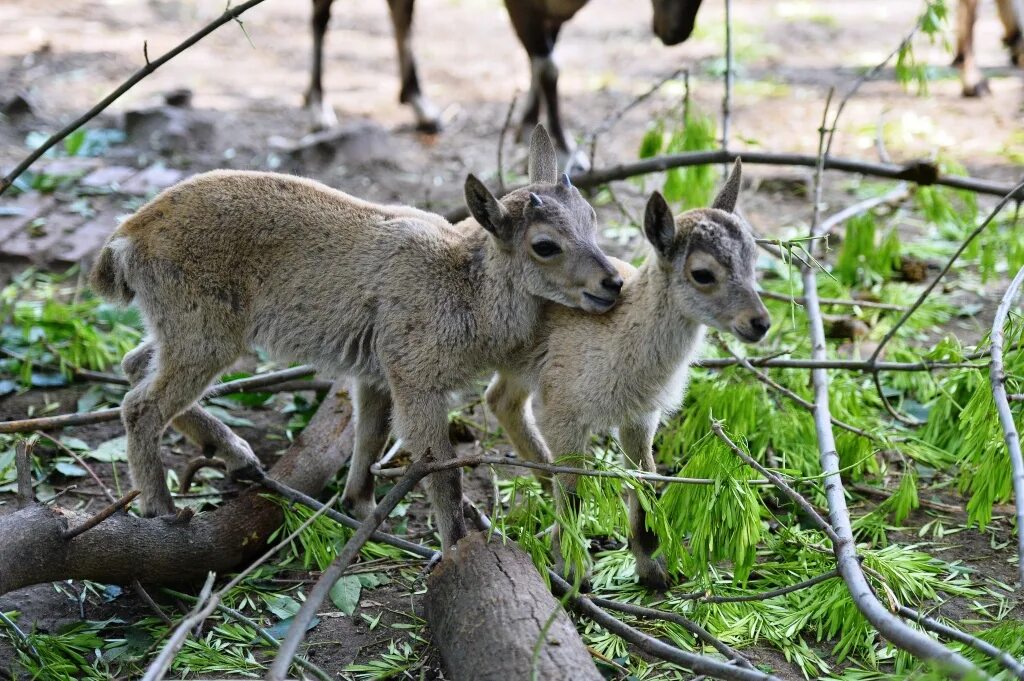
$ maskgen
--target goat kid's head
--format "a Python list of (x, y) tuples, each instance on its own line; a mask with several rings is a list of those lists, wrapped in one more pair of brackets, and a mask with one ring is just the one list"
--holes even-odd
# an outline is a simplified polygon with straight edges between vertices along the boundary
[(510, 193), (499, 201), (475, 176), (470, 175), (465, 184), (465, 198), (470, 213), (490, 234), (502, 252), (513, 261), (524, 275), (523, 285), (530, 294), (568, 306), (594, 313), (604, 313), (617, 303), (623, 280), (597, 244), (596, 212), (565, 175), (558, 176), (555, 151), (546, 130), (539, 124), (532, 133), (529, 160), (529, 186)]
[(694, 28), (696, 16), (702, 0), (652, 0), (654, 13), (653, 18), (653, 31), (665, 45), (675, 45), (685, 41), (689, 38)]
[(729, 177), (710, 208), (690, 210), (674, 218), (664, 198), (657, 191), (651, 196), (645, 211), (645, 235), (654, 247), (661, 266), (669, 272), (673, 282), (671, 289), (677, 303), (693, 319), (718, 330), (732, 333), (744, 341), (751, 343), (759, 341), (766, 335), (771, 323), (770, 317), (757, 292), (754, 267), (757, 257), (757, 248), (749, 226), (734, 212), (741, 182), (741, 163), (737, 160)]

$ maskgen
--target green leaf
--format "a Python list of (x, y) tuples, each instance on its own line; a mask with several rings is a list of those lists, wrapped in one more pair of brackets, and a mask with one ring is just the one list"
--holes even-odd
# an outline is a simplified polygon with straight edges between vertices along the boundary
[(274, 615), (280, 619), (285, 619), (293, 617), (301, 607), (300, 603), (291, 597), (279, 594), (265, 593), (262, 597), (268, 608)]
[(79, 451), (88, 451), (90, 448), (88, 444), (81, 439), (71, 436), (63, 436), (60, 440), (67, 448)]
[(72, 462), (60, 461), (55, 464), (55, 468), (58, 472), (67, 477), (82, 477), (87, 475), (87, 471), (80, 466)]
[(235, 427), (242, 426), (252, 427), (255, 424), (250, 420), (233, 414), (228, 410), (215, 405), (209, 405), (206, 410), (227, 425)]
[(86, 455), (97, 461), (105, 462), (127, 461), (126, 451), (127, 441), (126, 436), (121, 436), (102, 443)]
[(353, 575), (348, 575), (340, 578), (330, 590), (330, 597), (335, 606), (347, 615), (351, 615), (355, 610), (358, 605), (362, 587), (359, 576)]

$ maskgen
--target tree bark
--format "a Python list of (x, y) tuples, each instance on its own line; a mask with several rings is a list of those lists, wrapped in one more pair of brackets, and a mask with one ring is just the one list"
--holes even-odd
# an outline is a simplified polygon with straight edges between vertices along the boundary
[[(456, 681), (485, 681), (554, 680), (599, 681), (603, 678), (598, 671), (572, 622), (551, 594), (528, 556), (513, 544), (487, 540), (483, 533), (473, 533), (459, 542), (456, 551), (446, 556), (430, 576), (425, 601), (427, 618), (434, 642), (440, 651), (448, 677)], [(534, 651), (543, 634), (543, 641), (534, 662)], [(543, 629), (553, 614), (553, 619), (545, 633)]]
[[(64, 532), (85, 522), (90, 516), (51, 506), (36, 505), (0, 518), (0, 594), (34, 584), (67, 579), (87, 579), (101, 582), (127, 584), (136, 579), (143, 583), (175, 584), (200, 580), (210, 571), (225, 573), (249, 562), (264, 550), (267, 537), (283, 523), (280, 505), (264, 497), (266, 490), (256, 485), (218, 509), (192, 517), (139, 518), (120, 513), (68, 541), (64, 539)], [(352, 450), (351, 408), (346, 398), (339, 394), (341, 382), (327, 396), (303, 433), (272, 468), (268, 475), (306, 494), (317, 495), (348, 459)]]

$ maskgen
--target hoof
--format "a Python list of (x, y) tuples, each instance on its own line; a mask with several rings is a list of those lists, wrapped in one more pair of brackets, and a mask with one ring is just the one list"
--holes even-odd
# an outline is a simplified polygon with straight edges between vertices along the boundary
[(372, 498), (368, 500), (358, 499), (343, 498), (341, 502), (342, 511), (358, 520), (364, 520), (372, 515), (376, 508), (376, 502)]
[(973, 84), (964, 84), (962, 91), (963, 96), (966, 98), (980, 98), (992, 94), (987, 80), (983, 79)]
[(241, 482), (250, 482), (257, 483), (262, 481), (266, 476), (264, 469), (258, 463), (254, 464), (251, 463), (228, 472), (229, 477), (232, 481)]
[(143, 494), (140, 506), (140, 510), (142, 517), (151, 518), (166, 516), (175, 516), (177, 511), (169, 492), (165, 489), (161, 494), (153, 495), (149, 495)]
[(637, 568), (637, 572), (640, 584), (653, 591), (662, 592), (667, 591), (670, 586), (670, 580), (663, 559), (659, 559), (647, 561), (643, 564), (638, 562)]
[(441, 133), (443, 126), (439, 118), (433, 118), (435, 119), (418, 120), (415, 128), (417, 132), (431, 135)]

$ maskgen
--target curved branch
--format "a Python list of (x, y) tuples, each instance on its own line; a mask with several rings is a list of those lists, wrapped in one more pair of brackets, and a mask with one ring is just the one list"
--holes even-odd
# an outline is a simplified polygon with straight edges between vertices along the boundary
[[(67, 579), (86, 579), (109, 583), (129, 584), (136, 579), (144, 583), (178, 584), (200, 580), (211, 570), (221, 574), (236, 569), (259, 555), (268, 536), (281, 525), (283, 516), (280, 505), (265, 497), (262, 487), (253, 487), (217, 509), (185, 520), (173, 516), (145, 519), (117, 513), (80, 536), (65, 541), (63, 532), (86, 521), (89, 516), (53, 507), (36, 505), (0, 518), (0, 594), (34, 584)], [(335, 390), (325, 399), (308, 426), (268, 474), (272, 477), (307, 494), (318, 494), (350, 456), (352, 442), (351, 407)]]
[(991, 334), (991, 350), (990, 377), (995, 405), (1003, 432), (1013, 472), (1012, 480), (1015, 500), (1018, 541), (1018, 580), (1024, 587), (1024, 458), (1022, 454), (1019, 434), (1017, 430), (1006, 393), (1003, 359), (1003, 349), (1004, 339), (1003, 328), (1010, 309), (1024, 281), (1024, 266), (1018, 272), (1002, 297), (993, 322)]

